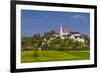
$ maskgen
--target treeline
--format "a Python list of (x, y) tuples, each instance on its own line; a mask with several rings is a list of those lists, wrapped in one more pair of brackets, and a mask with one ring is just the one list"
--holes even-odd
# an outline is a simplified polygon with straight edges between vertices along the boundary
[(88, 36), (87, 35), (83, 35), (83, 37), (85, 40), (84, 44), (83, 42), (81, 42), (75, 41), (71, 39), (62, 39), (59, 37), (55, 37), (51, 35), (55, 33), (54, 31), (50, 31), (50, 32), (47, 33), (47, 32), (42, 36), (39, 34), (34, 35), (30, 37), (22, 37), (21, 42), (21, 46), (22, 50), (51, 50), (49, 51), (54, 50), (60, 51), (69, 50), (89, 50), (90, 48), (90, 40)]

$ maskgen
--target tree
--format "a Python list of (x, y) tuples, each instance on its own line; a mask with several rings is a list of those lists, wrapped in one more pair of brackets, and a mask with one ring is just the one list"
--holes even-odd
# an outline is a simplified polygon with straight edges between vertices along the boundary
[(86, 35), (83, 35), (83, 37), (85, 40), (84, 46), (86, 49), (90, 49), (90, 37)]

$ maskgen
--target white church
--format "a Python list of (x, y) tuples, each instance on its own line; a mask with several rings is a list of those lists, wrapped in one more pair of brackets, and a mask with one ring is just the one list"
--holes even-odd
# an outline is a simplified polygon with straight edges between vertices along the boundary
[(61, 23), (60, 29), (60, 33), (55, 35), (58, 36), (59, 36), (63, 39), (68, 38), (69, 39), (73, 39), (75, 41), (84, 42), (85, 41), (82, 37), (82, 35), (78, 32), (72, 32), (69, 30), (63, 27), (63, 25)]

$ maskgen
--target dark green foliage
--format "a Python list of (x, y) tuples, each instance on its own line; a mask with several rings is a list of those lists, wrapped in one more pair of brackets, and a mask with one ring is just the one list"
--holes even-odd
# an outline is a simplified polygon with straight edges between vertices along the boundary
[(34, 51), (33, 53), (33, 57), (39, 57), (39, 55), (37, 51)]

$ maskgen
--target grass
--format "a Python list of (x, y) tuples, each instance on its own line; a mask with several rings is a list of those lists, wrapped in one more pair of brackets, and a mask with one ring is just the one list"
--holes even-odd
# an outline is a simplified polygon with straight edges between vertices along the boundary
[(90, 58), (90, 52), (88, 51), (22, 51), (21, 56), (21, 61), (22, 63), (35, 62), (41, 62), (54, 61), (61, 61), (74, 60), (86, 60)]

